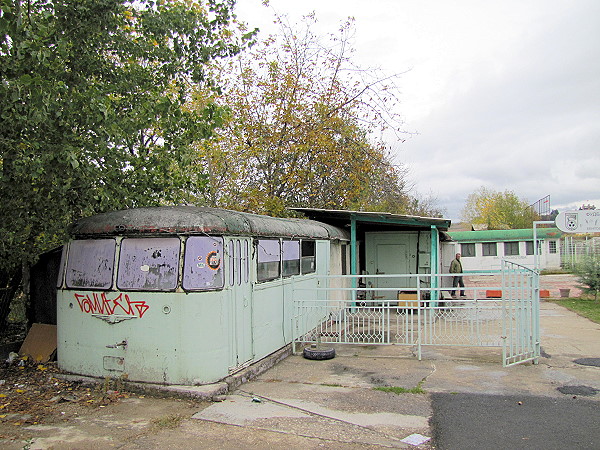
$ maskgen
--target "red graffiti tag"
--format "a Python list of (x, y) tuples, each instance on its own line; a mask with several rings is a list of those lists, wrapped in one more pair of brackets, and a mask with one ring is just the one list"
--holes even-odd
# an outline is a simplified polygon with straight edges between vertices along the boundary
[(74, 295), (82, 312), (86, 313), (111, 315), (116, 314), (122, 314), (142, 318), (145, 313), (149, 308), (145, 301), (131, 301), (128, 294), (119, 293), (115, 298), (108, 298), (107, 293), (82, 294), (74, 293)]

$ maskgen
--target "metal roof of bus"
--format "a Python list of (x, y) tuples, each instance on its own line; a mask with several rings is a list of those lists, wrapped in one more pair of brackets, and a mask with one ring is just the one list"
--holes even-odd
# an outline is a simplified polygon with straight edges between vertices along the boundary
[[(459, 242), (492, 242), (515, 241), (533, 240), (533, 228), (527, 229), (492, 230), (448, 232), (452, 240)], [(536, 237), (539, 239), (558, 239), (562, 236), (562, 232), (556, 228), (536, 228)]]
[(349, 240), (349, 232), (328, 224), (306, 219), (280, 218), (215, 208), (186, 206), (136, 208), (105, 213), (81, 219), (74, 223), (70, 230), (71, 236), (151, 234), (195, 234), (294, 237)]
[(413, 227), (420, 227), (429, 228), (433, 225), (442, 230), (447, 230), (450, 226), (451, 221), (449, 219), (428, 217), (405, 215), (394, 214), (386, 212), (373, 212), (323, 209), (311, 208), (289, 208), (293, 210), (304, 213), (309, 218), (325, 222), (334, 222), (355, 220), (362, 223), (382, 224)]

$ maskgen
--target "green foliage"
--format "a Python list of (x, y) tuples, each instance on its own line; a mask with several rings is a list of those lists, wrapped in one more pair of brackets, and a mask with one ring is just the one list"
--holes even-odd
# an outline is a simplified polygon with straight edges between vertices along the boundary
[[(285, 216), (289, 207), (306, 207), (360, 210), (377, 210), (397, 213), (428, 212), (429, 203), (421, 198), (412, 200), (405, 182), (405, 169), (394, 162), (382, 141), (376, 138), (385, 129), (400, 135), (401, 119), (391, 112), (397, 101), (394, 83), (396, 76), (387, 77), (375, 71), (359, 69), (352, 64), (350, 38), (353, 29), (351, 22), (344, 24), (336, 35), (331, 35), (330, 41), (312, 31), (315, 17), (308, 17), (302, 28), (295, 29), (279, 18), (280, 33), (270, 37), (225, 66), (214, 67), (215, 75), (224, 87), (223, 94), (218, 100), (231, 114), (215, 138), (198, 146), (198, 154), (210, 173), (208, 188), (191, 201), (203, 204)], [(201, 107), (211, 95), (198, 91), (196, 100)]]
[(594, 299), (597, 303), (600, 290), (600, 255), (588, 255), (575, 265), (574, 272), (577, 276), (578, 280), (582, 285), (584, 292), (594, 295)]
[(498, 229), (513, 229), (532, 228), (534, 220), (539, 220), (539, 218), (529, 205), (527, 201), (518, 197), (514, 192), (508, 190), (503, 192), (496, 191), (483, 187), (469, 195), (466, 201), (465, 206), (462, 212), (462, 221), (470, 223), (487, 224), (489, 230)]
[(222, 124), (225, 110), (212, 103), (198, 109), (187, 109), (192, 83), (213, 86), (204, 69), (209, 61), (235, 55), (251, 34), (237, 39), (229, 29), (234, 0), (183, 1), (175, 0), (128, 2), (124, 0), (0, 0), (0, 196), (3, 200), (0, 204), (0, 270), (10, 271), (34, 260), (41, 253), (61, 243), (68, 225), (77, 218), (110, 209), (179, 202), (185, 192), (202, 190), (206, 177), (190, 169), (194, 158), (192, 143), (208, 138), (214, 128)]

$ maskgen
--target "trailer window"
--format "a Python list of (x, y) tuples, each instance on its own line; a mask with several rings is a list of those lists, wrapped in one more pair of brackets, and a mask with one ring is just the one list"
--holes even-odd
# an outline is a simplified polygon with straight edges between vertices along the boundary
[(280, 269), (281, 249), (279, 240), (271, 239), (261, 239), (257, 241), (258, 254), (257, 265), (257, 281), (265, 281), (274, 279), (280, 277)]
[(122, 240), (117, 280), (117, 285), (119, 289), (129, 290), (134, 289), (156, 291), (174, 290), (177, 285), (180, 249), (180, 238), (128, 238)]
[(282, 271), (284, 277), (300, 274), (300, 241), (294, 240), (288, 241), (284, 240), (282, 243), (282, 260), (283, 264)]
[(311, 273), (316, 272), (315, 255), (316, 257), (315, 246), (315, 241), (302, 240), (301, 249), (301, 256), (302, 274)]
[(505, 242), (504, 245), (504, 255), (507, 256), (512, 256), (519, 255), (519, 242)]
[(88, 288), (109, 289), (112, 285), (115, 251), (115, 239), (96, 239), (94, 240), (74, 240), (69, 245), (69, 253), (66, 271), (66, 285), (70, 288)]
[(184, 261), (183, 284), (183, 288), (187, 290), (198, 290), (221, 289), (224, 285), (224, 280), (222, 263), (223, 259), (223, 239), (219, 237), (198, 236), (194, 236), (187, 239), (186, 244)]
[(497, 256), (497, 243), (495, 242), (486, 242), (482, 243), (482, 256)]
[(461, 256), (464, 257), (474, 257), (476, 256), (475, 249), (475, 244), (473, 243), (463, 243), (465, 244), (460, 244), (461, 246)]
[[(525, 242), (526, 246), (526, 255), (534, 255), (534, 248), (533, 241), (527, 241)], [(537, 253), (541, 255), (542, 245), (541, 247), (542, 242), (541, 241), (537, 241)]]

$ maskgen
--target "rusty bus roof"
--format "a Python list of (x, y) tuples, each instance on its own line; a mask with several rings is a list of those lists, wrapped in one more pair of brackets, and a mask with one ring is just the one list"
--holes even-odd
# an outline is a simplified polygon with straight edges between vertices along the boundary
[(196, 234), (253, 236), (274, 237), (297, 237), (321, 239), (332, 239), (349, 240), (349, 232), (332, 225), (308, 219), (280, 218), (215, 208), (186, 206), (135, 208), (105, 213), (81, 219), (74, 223), (70, 230), (70, 234), (75, 237), (106, 235), (117, 235)]

